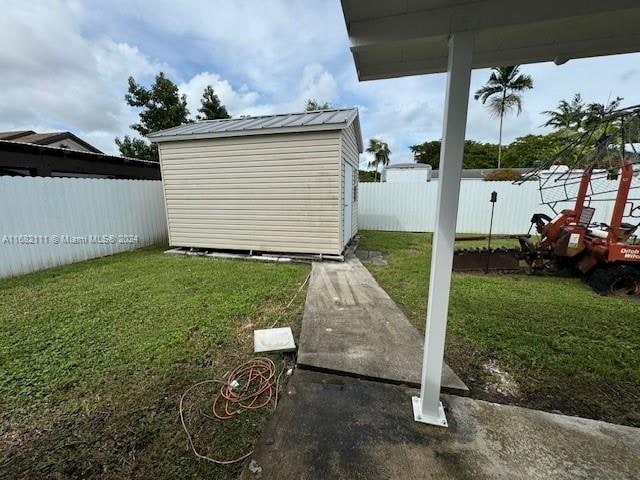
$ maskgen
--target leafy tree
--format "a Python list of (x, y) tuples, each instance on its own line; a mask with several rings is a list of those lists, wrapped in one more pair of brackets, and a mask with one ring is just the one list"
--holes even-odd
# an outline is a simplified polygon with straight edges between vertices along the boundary
[(158, 161), (156, 148), (139, 138), (133, 138), (126, 134), (123, 139), (117, 138), (115, 140), (116, 145), (117, 145), (121, 155), (127, 157), (145, 160)]
[(305, 105), (305, 110), (308, 111), (314, 111), (319, 110), (330, 109), (331, 105), (327, 102), (321, 103), (315, 99), (307, 99)]
[(503, 165), (508, 168), (526, 168), (549, 164), (552, 159), (566, 146), (568, 138), (562, 130), (545, 135), (527, 135), (516, 138), (511, 144), (504, 148)]
[(439, 168), (441, 141), (428, 141), (421, 144), (413, 145), (409, 147), (414, 156), (415, 161), (418, 163), (431, 165), (431, 167), (435, 170)]
[[(187, 107), (186, 96), (179, 94), (177, 85), (167, 78), (161, 71), (155, 78), (154, 82), (149, 89), (136, 83), (133, 77), (128, 77), (128, 92), (125, 96), (125, 100), (129, 106), (141, 108), (139, 115), (140, 122), (129, 126), (144, 137), (152, 132), (180, 125), (189, 121), (188, 117), (189, 113)], [(149, 145), (142, 140), (129, 138), (125, 136), (124, 140), (115, 139), (122, 155), (136, 153), (143, 155), (149, 155), (149, 158), (157, 161), (158, 157), (156, 145)], [(149, 149), (143, 148), (142, 144), (146, 145)]]
[(640, 143), (640, 115), (633, 115), (633, 116), (626, 118), (624, 122), (624, 132), (620, 132), (624, 135), (624, 143)]
[(144, 136), (152, 132), (173, 127), (188, 122), (188, 114), (186, 95), (180, 95), (176, 84), (164, 76), (164, 72), (160, 72), (155, 78), (154, 82), (150, 89), (136, 83), (133, 77), (128, 78), (129, 87), (125, 99), (129, 106), (141, 108), (143, 110), (139, 113), (140, 123), (132, 124), (131, 128)]
[(465, 143), (463, 157), (463, 168), (472, 169), (493, 168), (499, 147), (495, 144), (478, 142), (473, 140), (466, 140)]
[(485, 85), (475, 92), (474, 99), (481, 100), (484, 105), (489, 101), (488, 107), (492, 115), (496, 116), (500, 118), (500, 124), (498, 150), (498, 169), (501, 165), (503, 120), (506, 113), (514, 109), (520, 114), (522, 110), (522, 92), (533, 88), (533, 79), (528, 75), (520, 74), (519, 65), (505, 67), (494, 67), (489, 79)]
[(577, 131), (582, 125), (586, 114), (584, 102), (580, 93), (576, 93), (570, 102), (563, 99), (558, 103), (556, 110), (544, 111), (543, 114), (549, 116), (549, 120), (542, 126), (550, 126), (556, 128), (565, 128)]
[(359, 178), (359, 182), (363, 183), (370, 182), (376, 182), (377, 176), (375, 171), (359, 170), (358, 174)]
[(366, 152), (370, 153), (374, 155), (374, 159), (369, 162), (369, 167), (374, 167), (376, 174), (379, 182), (380, 177), (378, 169), (380, 165), (385, 166), (389, 164), (389, 156), (391, 152), (389, 148), (387, 143), (375, 138), (371, 138)]
[[(492, 168), (495, 162), (498, 148), (497, 144), (483, 143), (471, 140), (466, 140), (464, 149), (463, 160), (463, 168), (467, 169), (478, 168)], [(429, 141), (421, 144), (410, 146), (416, 162), (431, 165), (434, 170), (439, 168), (441, 141)]]
[(230, 118), (230, 116), (211, 85), (208, 85), (205, 89), (201, 101), (201, 108), (197, 109), (200, 114), (196, 115), (196, 120), (202, 120), (223, 119)]

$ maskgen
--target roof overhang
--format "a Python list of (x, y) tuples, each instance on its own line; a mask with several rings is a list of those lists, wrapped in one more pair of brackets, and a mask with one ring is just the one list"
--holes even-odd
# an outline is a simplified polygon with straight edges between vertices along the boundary
[(359, 80), (370, 80), (420, 74), (445, 72), (447, 68), (448, 38), (456, 32), (476, 31), (472, 68), (479, 68), (548, 61), (564, 62), (570, 59), (635, 52), (640, 51), (640, 2), (636, 0), (538, 0), (532, 1), (492, 0), (405, 0), (392, 2), (364, 0), (341, 0)]

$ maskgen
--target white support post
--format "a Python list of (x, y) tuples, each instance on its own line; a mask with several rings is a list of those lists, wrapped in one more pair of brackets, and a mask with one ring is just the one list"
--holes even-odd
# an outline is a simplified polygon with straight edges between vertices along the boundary
[(437, 211), (433, 242), (421, 387), (420, 397), (413, 397), (413, 408), (415, 421), (447, 427), (447, 421), (440, 398), (441, 379), (446, 331), (458, 205), (468, 105), (474, 36), (474, 31), (456, 33), (451, 36), (449, 42), (447, 82), (442, 144), (439, 169)]

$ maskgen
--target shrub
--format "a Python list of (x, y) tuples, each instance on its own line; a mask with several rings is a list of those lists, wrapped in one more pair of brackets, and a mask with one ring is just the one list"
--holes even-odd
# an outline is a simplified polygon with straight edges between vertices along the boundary
[(499, 170), (495, 170), (484, 177), (483, 181), (517, 181), (522, 180), (522, 175), (518, 171), (511, 169), (501, 169)]

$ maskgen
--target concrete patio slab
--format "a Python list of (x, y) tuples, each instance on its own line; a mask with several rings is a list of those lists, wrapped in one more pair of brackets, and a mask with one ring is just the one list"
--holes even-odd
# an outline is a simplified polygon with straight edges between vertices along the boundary
[[(423, 336), (409, 321), (405, 315), (357, 258), (349, 254), (345, 263), (313, 263), (303, 318), (298, 355), (298, 364), (304, 368), (310, 368), (328, 372), (338, 372), (367, 379), (379, 379), (388, 382), (419, 386), (421, 381), (423, 350)], [(469, 389), (448, 366), (444, 365), (442, 373), (442, 392), (465, 395)]]
[(257, 445), (251, 463), (253, 472), (246, 468), (241, 479), (344, 479), (555, 479), (637, 479), (640, 471), (640, 429), (485, 402), (463, 397), (442, 395), (450, 428), (442, 428), (415, 422), (411, 410), (411, 395), (416, 394), (415, 390), (405, 387), (297, 369), (290, 381), (279, 405)]

